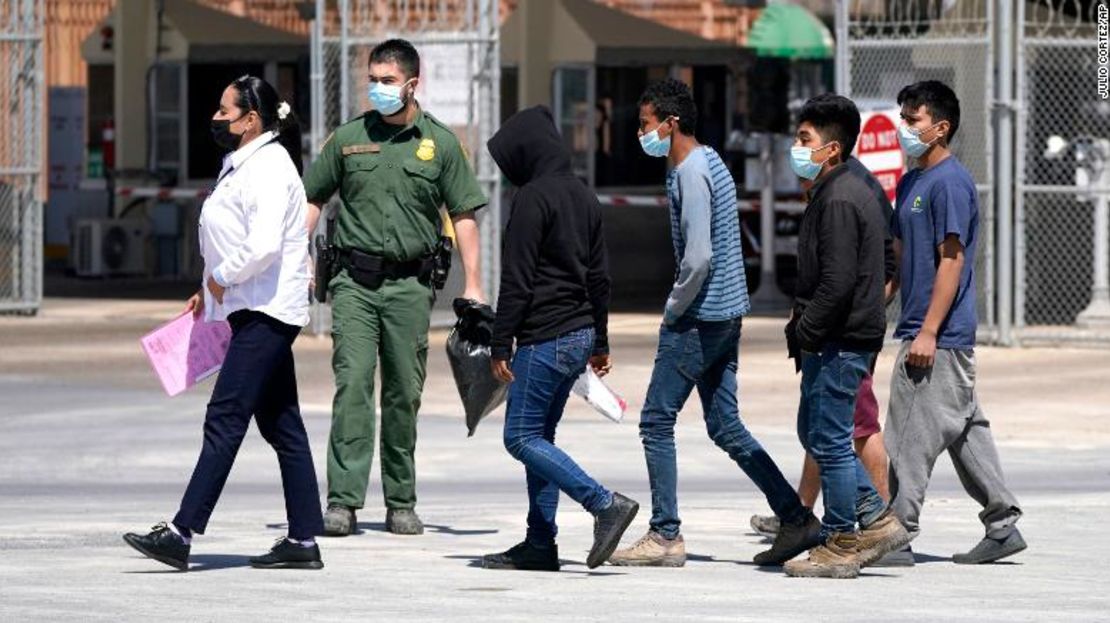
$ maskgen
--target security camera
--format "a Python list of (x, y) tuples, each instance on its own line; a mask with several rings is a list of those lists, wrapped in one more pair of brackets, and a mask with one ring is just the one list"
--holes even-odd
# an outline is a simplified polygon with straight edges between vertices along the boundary
[(1056, 160), (1063, 157), (1069, 144), (1067, 140), (1058, 135), (1051, 135), (1046, 142), (1046, 148), (1044, 154), (1044, 158), (1050, 160)]

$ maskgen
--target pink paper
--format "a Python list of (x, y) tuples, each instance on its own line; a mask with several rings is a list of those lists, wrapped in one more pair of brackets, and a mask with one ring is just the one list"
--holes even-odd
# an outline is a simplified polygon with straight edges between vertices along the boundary
[(177, 318), (156, 329), (141, 339), (141, 344), (149, 359), (153, 369), (169, 396), (175, 396), (219, 371), (227, 352), (232, 330), (226, 321), (210, 322), (194, 319), (192, 312), (187, 312)]

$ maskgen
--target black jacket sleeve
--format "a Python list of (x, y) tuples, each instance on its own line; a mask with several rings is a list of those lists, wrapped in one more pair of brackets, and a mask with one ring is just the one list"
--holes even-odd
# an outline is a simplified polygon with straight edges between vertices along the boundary
[(889, 282), (896, 277), (899, 270), (896, 260), (893, 245), (893, 237), (889, 225), (884, 229), (884, 257), (885, 281)]
[(819, 280), (812, 299), (805, 309), (797, 324), (797, 336), (800, 347), (805, 351), (820, 352), (829, 327), (840, 325), (838, 317), (851, 307), (851, 299), (854, 295), (858, 269), (859, 241), (859, 216), (853, 204), (840, 201), (831, 201), (822, 208), (818, 224), (818, 244)]
[(545, 206), (539, 196), (522, 188), (515, 199), (510, 219), (505, 229), (502, 259), (500, 290), (493, 336), (491, 343), (491, 357), (496, 360), (509, 360), (512, 354), (514, 337), (525, 317), (532, 302), (533, 288), (539, 255), (546, 228)]
[(591, 225), (590, 261), (587, 273), (587, 290), (594, 317), (595, 339), (594, 355), (609, 354), (608, 331), (607, 325), (611, 286), (608, 264), (607, 247), (605, 240), (603, 224), (598, 204), (594, 221)]

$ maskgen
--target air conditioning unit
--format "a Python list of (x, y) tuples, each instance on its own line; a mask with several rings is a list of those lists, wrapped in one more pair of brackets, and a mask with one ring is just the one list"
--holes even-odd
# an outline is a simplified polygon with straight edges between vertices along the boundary
[(73, 265), (76, 276), (99, 277), (144, 274), (148, 272), (146, 264), (146, 246), (150, 233), (148, 221), (141, 219), (83, 219), (76, 222), (72, 235)]

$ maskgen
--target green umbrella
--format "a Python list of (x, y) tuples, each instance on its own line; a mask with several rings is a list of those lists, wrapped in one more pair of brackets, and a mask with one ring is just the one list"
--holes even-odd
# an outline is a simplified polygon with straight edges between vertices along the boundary
[(796, 5), (784, 3), (775, 3), (767, 6), (753, 25), (748, 38), (748, 46), (756, 51), (757, 56), (793, 59), (823, 59), (832, 58), (834, 54), (834, 41), (832, 35), (823, 23), (805, 8)]

